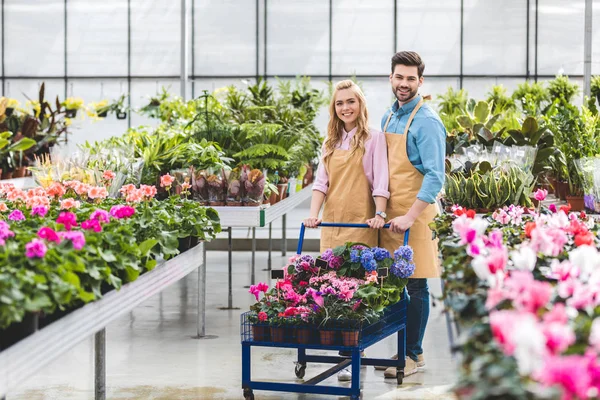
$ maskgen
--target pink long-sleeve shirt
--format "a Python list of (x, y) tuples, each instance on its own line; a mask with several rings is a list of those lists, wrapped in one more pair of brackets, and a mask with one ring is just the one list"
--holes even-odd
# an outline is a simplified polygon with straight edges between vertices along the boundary
[[(382, 132), (370, 128), (370, 136), (365, 142), (365, 152), (363, 158), (363, 168), (368, 181), (370, 185), (373, 197), (379, 196), (384, 197), (389, 199), (390, 194), (388, 190), (389, 181), (387, 147), (385, 136)], [(317, 190), (327, 195), (329, 184), (329, 178), (322, 158), (319, 164), (313, 186), (313, 190)], [(357, 127), (349, 132), (343, 131), (342, 143), (338, 145), (338, 149), (345, 150), (349, 150), (352, 137), (356, 134)], [(326, 150), (323, 146), (322, 153)]]

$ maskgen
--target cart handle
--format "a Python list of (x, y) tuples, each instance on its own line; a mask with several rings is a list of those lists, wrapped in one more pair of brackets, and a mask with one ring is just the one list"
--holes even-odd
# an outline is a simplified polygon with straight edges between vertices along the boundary
[[(316, 227), (332, 227), (355, 228), (370, 228), (368, 224), (350, 223), (338, 223), (322, 222)], [(300, 232), (297, 250), (297, 254), (300, 255), (302, 252), (304, 237), (306, 228), (303, 222), (301, 225)], [(405, 230), (403, 246), (408, 246), (409, 234), (410, 229)], [(383, 228), (389, 228), (390, 224), (385, 224)]]

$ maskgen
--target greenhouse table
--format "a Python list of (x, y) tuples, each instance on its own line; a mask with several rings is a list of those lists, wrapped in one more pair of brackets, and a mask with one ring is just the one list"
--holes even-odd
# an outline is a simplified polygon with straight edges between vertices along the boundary
[(140, 276), (136, 281), (123, 285), (120, 290), (113, 290), (97, 301), (87, 304), (35, 333), (0, 353), (0, 399), (17, 388), (19, 384), (26, 380), (65, 352), (91, 335), (95, 335), (95, 400), (102, 400), (106, 399), (105, 326), (133, 309), (143, 302), (184, 277), (197, 268), (199, 276), (198, 289), (198, 337), (204, 337), (205, 315), (205, 244), (201, 241), (197, 246), (167, 261), (160, 263), (155, 269)]
[(278, 218), (282, 217), (282, 244), (281, 246), (282, 256), (285, 256), (287, 251), (286, 232), (286, 214), (311, 197), (312, 193), (312, 184), (302, 189), (302, 190), (271, 206), (267, 205), (256, 207), (212, 207), (218, 212), (220, 219), (220, 223), (223, 228), (227, 228), (228, 234), (228, 306), (224, 309), (232, 309), (232, 253), (233, 249), (232, 230), (233, 227), (246, 227), (252, 229), (252, 241), (251, 284), (255, 284), (255, 264), (256, 242), (256, 227), (265, 227), (268, 223), (269, 227), (269, 238), (268, 269), (271, 270), (272, 228), (272, 222)]

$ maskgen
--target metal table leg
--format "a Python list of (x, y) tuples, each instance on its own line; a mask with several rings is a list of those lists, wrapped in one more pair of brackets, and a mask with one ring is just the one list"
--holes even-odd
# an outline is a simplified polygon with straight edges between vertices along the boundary
[(267, 271), (270, 271), (272, 268), (272, 256), (271, 258), (272, 252), (272, 223), (269, 223), (269, 231), (268, 250), (268, 262)]
[(256, 284), (255, 283), (255, 271), (256, 251), (256, 228), (252, 226), (252, 248), (251, 269), (251, 280), (250, 285)]
[(215, 335), (206, 335), (206, 270), (207, 266), (206, 247), (206, 243), (201, 241), (199, 245), (203, 246), (202, 251), (202, 262), (198, 269), (198, 284), (197, 325), (197, 335), (192, 338), (199, 339), (213, 339), (219, 337)]
[(230, 226), (228, 229), (228, 308), (231, 309), (232, 307), (232, 256), (233, 246), (232, 233), (232, 229)]
[(286, 230), (286, 215), (285, 213), (282, 217), (282, 241), (281, 246), (282, 256), (285, 257), (286, 255), (287, 249)]
[(95, 341), (95, 400), (106, 400), (106, 345), (105, 341), (106, 337), (106, 332), (104, 327), (103, 329), (96, 333), (94, 343)]

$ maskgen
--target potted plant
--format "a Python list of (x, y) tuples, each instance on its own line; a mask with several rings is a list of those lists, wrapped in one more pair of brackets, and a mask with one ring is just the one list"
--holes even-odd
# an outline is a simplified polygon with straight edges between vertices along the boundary
[(66, 108), (65, 115), (68, 118), (75, 118), (79, 109), (83, 108), (84, 102), (81, 98), (69, 97), (65, 99), (65, 101), (61, 104)]
[(591, 96), (596, 98), (598, 103), (599, 108), (600, 106), (600, 75), (596, 75), (591, 78), (591, 86), (590, 90)]
[(224, 169), (220, 168), (213, 168), (208, 171), (207, 182), (208, 186), (209, 206), (224, 206), (226, 200), (228, 184), (227, 186), (227, 180)]
[(195, 167), (190, 167), (192, 171), (191, 172), (192, 188), (193, 198), (197, 201), (202, 205), (205, 206), (209, 205), (208, 183), (207, 180), (207, 170), (197, 170), (193, 168)]
[[(226, 202), (227, 206), (243, 206), (243, 200), (245, 187), (242, 178), (242, 172), (243, 168), (237, 167), (230, 171), (227, 181), (228, 181), (227, 195)], [(244, 175), (244, 179), (245, 177), (248, 175)]]
[(92, 102), (90, 105), (91, 112), (97, 116), (99, 118), (103, 118), (107, 117), (109, 109), (109, 105), (108, 100), (105, 100), (105, 99), (98, 102)]
[(264, 199), (264, 204), (268, 204), (273, 205), (277, 203), (278, 201), (278, 187), (272, 183), (270, 181), (268, 177), (265, 182)]
[(250, 170), (249, 166), (242, 166), (242, 181), (244, 186), (243, 195), (243, 201), (246, 206), (257, 206), (261, 205), (264, 193), (265, 183), (265, 177), (261, 170), (255, 169)]

